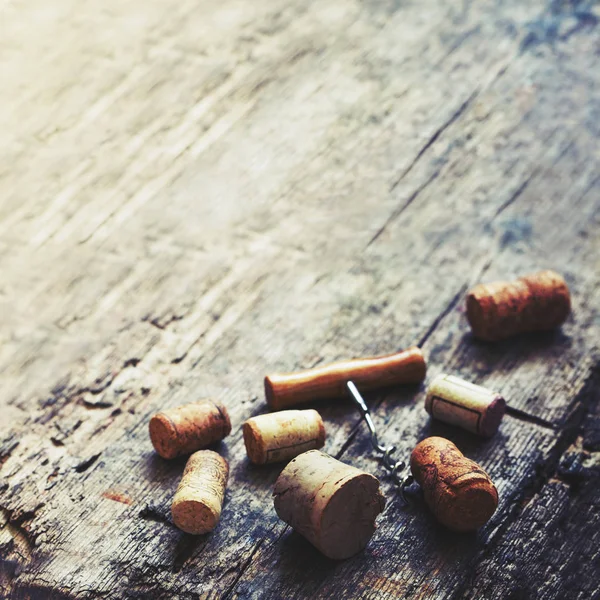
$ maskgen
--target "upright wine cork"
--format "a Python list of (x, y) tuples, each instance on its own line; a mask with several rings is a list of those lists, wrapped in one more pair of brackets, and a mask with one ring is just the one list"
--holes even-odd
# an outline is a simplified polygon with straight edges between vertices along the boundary
[(212, 531), (216, 526), (220, 518), (229, 471), (228, 462), (215, 452), (208, 450), (202, 450), (190, 455), (172, 504), (172, 515), (175, 525), (184, 532), (197, 535)]
[(309, 450), (321, 448), (325, 441), (325, 428), (321, 417), (316, 410), (290, 410), (262, 415), (248, 419), (243, 426), (243, 436), (248, 457), (254, 463), (259, 465), (289, 460), (300, 454)]
[(194, 452), (220, 440), (227, 436), (231, 431), (231, 422), (225, 406), (210, 399), (205, 399), (160, 412), (152, 417), (149, 424), (149, 431), (152, 444), (159, 455), (166, 459), (170, 459)]
[(476, 530), (487, 522), (496, 510), (498, 502), (497, 490), (488, 475), (478, 464), (464, 456), (452, 442), (440, 437), (430, 437), (419, 443), (412, 452), (410, 462), (411, 472), (423, 490), (425, 501), (438, 520), (449, 529), (461, 532)]
[(525, 276), (515, 281), (509, 282), (504, 281), (477, 285), (467, 295), (467, 317), (474, 336), (483, 340), (492, 341), (504, 339), (520, 333), (552, 329), (561, 325), (567, 319), (571, 306), (569, 289), (563, 277), (550, 269)]
[(385, 500), (379, 489), (379, 480), (373, 476), (343, 463), (317, 450), (312, 450), (298, 456), (287, 465), (275, 483), (274, 494), (275, 509), (280, 518), (290, 525), (326, 556), (333, 559), (345, 559), (361, 551), (368, 543), (376, 528), (375, 521), (384, 508)]
[(428, 388), (425, 400), (425, 408), (432, 417), (453, 425), (457, 425), (471, 432), (490, 438), (497, 430), (506, 410), (506, 402), (500, 394), (450, 375), (443, 374), (436, 377)]
[(426, 366), (424, 357), (419, 347), (412, 347), (400, 353), (384, 356), (351, 360), (290, 374), (279, 374), (267, 376), (264, 381), (266, 399), (271, 410), (281, 410), (318, 399), (347, 398), (346, 382), (351, 379), (362, 391), (399, 384), (412, 383), (419, 383), (425, 378)]

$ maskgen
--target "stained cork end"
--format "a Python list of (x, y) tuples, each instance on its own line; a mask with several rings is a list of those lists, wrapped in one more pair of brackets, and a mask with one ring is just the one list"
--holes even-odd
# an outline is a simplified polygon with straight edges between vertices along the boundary
[(204, 399), (159, 412), (152, 417), (149, 424), (149, 433), (152, 444), (159, 455), (166, 459), (171, 459), (191, 453), (206, 447), (213, 443), (217, 442), (230, 434), (232, 428), (228, 412), (224, 405), (209, 399)]
[(222, 439), (230, 435), (232, 428), (230, 417), (227, 409), (225, 405), (219, 402), (213, 402), (214, 406), (220, 414), (222, 419), (222, 434), (221, 439)]
[(501, 395), (497, 395), (487, 408), (483, 414), (479, 426), (479, 434), (486, 437), (491, 437), (496, 433), (505, 414), (507, 405), (505, 400)]
[(177, 430), (172, 420), (164, 413), (157, 413), (151, 419), (149, 425), (149, 433), (152, 445), (158, 454), (165, 459), (173, 459), (179, 455), (179, 446)]
[(264, 440), (256, 423), (252, 419), (248, 419), (243, 425), (242, 429), (244, 442), (249, 460), (253, 463), (259, 465), (264, 465), (267, 461), (267, 454)]
[(475, 462), (465, 457), (455, 445), (447, 439), (439, 437), (430, 437), (420, 442), (412, 452), (410, 462), (411, 472), (423, 490), (425, 500), (438, 521), (453, 531), (462, 532), (474, 531), (484, 525), (494, 513), (498, 504), (498, 493), (492, 481), (485, 471)]
[(498, 501), (498, 495), (495, 487), (486, 475), (474, 472), (470, 472), (454, 481), (452, 487), (447, 490), (446, 497), (439, 503), (437, 516), (441, 523), (453, 531), (462, 532), (474, 531), (485, 525), (497, 509)]

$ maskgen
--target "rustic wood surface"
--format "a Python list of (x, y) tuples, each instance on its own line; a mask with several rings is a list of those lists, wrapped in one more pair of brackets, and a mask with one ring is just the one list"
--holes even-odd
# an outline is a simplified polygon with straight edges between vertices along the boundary
[[(1, 0), (0, 10), (0, 592), (6, 598), (416, 598), (529, 599), (600, 598), (600, 410), (597, 399), (600, 382), (600, 1), (552, 0), (472, 2), (369, 0), (160, 1), (156, 0)], [(513, 410), (490, 441), (430, 421), (423, 407), (424, 387), (399, 387), (366, 395), (382, 437), (406, 459), (416, 443), (431, 433), (447, 436), (491, 474), (500, 492), (499, 510), (477, 535), (453, 535), (435, 523), (418, 496), (405, 507), (386, 477), (381, 478), (388, 504), (368, 549), (347, 561), (328, 561), (276, 518), (270, 493), (281, 466), (254, 467), (245, 459), (240, 424), (266, 410), (262, 377), (341, 359), (393, 352), (417, 343), (429, 357), (429, 378), (446, 371), (503, 392)], [(216, 448), (231, 462), (231, 476), (221, 521), (214, 533), (194, 538), (174, 528), (168, 511), (185, 461), (166, 462), (153, 453), (146, 427), (155, 410), (207, 396), (226, 402), (234, 433)], [(476, 282), (509, 278), (550, 267), (565, 275), (573, 294), (573, 313), (562, 330), (487, 345), (470, 337), (464, 313), (465, 290)], [(327, 426), (326, 451), (348, 463), (380, 475), (364, 425), (348, 401), (317, 402)]]

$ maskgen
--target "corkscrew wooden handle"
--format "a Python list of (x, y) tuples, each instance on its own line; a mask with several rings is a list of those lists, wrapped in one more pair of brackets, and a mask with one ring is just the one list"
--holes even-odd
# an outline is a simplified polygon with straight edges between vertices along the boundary
[(272, 375), (265, 377), (265, 393), (267, 402), (271, 410), (282, 410), (318, 399), (342, 398), (347, 396), (346, 382), (351, 379), (362, 391), (399, 384), (418, 383), (424, 380), (426, 371), (426, 362), (419, 347), (412, 347), (399, 353), (384, 356), (351, 360), (320, 367), (297, 373)]

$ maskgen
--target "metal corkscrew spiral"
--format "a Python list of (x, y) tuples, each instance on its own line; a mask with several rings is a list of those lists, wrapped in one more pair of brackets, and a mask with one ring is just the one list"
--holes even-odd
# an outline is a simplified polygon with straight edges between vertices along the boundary
[(380, 460), (386, 470), (389, 471), (391, 477), (395, 484), (399, 486), (401, 495), (404, 501), (407, 502), (404, 491), (407, 486), (411, 484), (413, 480), (412, 475), (403, 480), (397, 473), (406, 467), (406, 463), (400, 460), (396, 461), (392, 458), (397, 449), (395, 445), (385, 446), (381, 445), (378, 439), (377, 433), (368, 408), (364, 400), (355, 385), (352, 381), (347, 381), (346, 385), (354, 402), (357, 406), (370, 431), (371, 443), (375, 451), (381, 455)]

